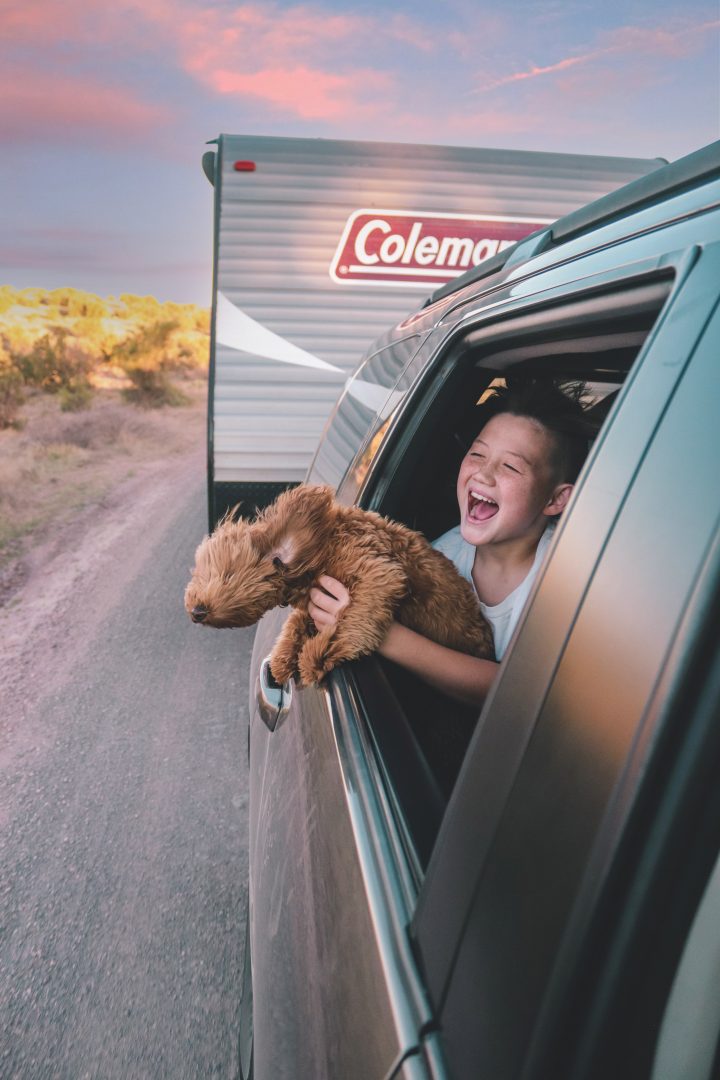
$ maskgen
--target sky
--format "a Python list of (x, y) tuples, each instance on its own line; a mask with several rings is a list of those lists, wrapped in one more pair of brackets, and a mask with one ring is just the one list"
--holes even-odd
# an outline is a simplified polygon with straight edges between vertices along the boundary
[(208, 306), (211, 292), (212, 191), (199, 166), (208, 140), (225, 133), (363, 139), (675, 159), (720, 138), (720, 6), (717, 1), (619, 0), (507, 1), (329, 0), (319, 3), (131, 0), (0, 0), (0, 284), (49, 288), (70, 285), (106, 296), (133, 293)]

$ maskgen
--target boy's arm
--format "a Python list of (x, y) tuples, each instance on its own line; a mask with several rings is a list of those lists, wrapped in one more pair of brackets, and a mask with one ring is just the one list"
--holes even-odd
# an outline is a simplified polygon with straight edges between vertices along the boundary
[[(378, 651), (383, 657), (399, 664), (428, 683), (462, 703), (479, 706), (483, 703), (497, 672), (499, 665), (493, 661), (485, 660), (460, 653), (435, 643), (401, 624), (394, 622)], [(342, 583), (324, 574), (310, 592), (309, 612), (318, 630), (333, 626), (350, 600), (349, 593)]]
[(465, 704), (482, 706), (499, 668), (498, 663), (464, 654), (435, 643), (401, 624), (394, 622), (378, 651), (384, 657), (399, 664), (442, 692)]

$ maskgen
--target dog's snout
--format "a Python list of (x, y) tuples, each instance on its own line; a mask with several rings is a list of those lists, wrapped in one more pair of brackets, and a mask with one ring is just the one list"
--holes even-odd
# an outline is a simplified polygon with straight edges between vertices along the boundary
[(209, 613), (209, 609), (203, 605), (196, 605), (191, 612), (191, 617), (194, 622), (198, 623), (202, 623), (206, 618)]

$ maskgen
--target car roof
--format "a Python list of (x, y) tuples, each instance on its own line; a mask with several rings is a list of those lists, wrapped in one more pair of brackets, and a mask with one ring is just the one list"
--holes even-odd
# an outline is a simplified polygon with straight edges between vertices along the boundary
[(551, 225), (537, 231), (436, 290), (427, 300), (428, 306), (455, 294), (467, 286), (488, 277), (509, 265), (515, 265), (555, 245), (579, 236), (611, 221), (618, 221), (654, 204), (658, 206), (658, 225), (663, 221), (662, 206), (665, 200), (683, 191), (701, 187), (705, 182), (720, 176), (720, 144), (719, 140), (673, 163), (664, 166), (559, 219)]

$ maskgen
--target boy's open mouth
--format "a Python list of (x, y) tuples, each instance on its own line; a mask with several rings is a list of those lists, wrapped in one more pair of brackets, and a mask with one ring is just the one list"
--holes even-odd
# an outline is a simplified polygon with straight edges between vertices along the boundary
[(470, 491), (468, 501), (468, 516), (471, 521), (485, 521), (491, 518), (498, 512), (499, 508), (498, 504), (493, 500), (486, 496)]

